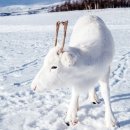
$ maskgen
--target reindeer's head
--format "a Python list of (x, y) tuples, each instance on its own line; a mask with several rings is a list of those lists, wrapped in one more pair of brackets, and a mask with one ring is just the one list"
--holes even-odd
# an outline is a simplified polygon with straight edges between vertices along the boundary
[[(66, 32), (68, 23), (68, 21), (64, 22), (57, 22), (56, 25), (56, 33), (55, 46), (49, 51), (44, 60), (44, 62), (43, 66), (34, 79), (31, 86), (33, 90), (42, 91), (40, 90), (49, 89), (55, 87), (57, 87), (62, 86), (65, 82), (66, 77), (65, 77), (69, 71), (72, 65), (73, 66), (75, 64), (76, 58), (73, 53), (69, 51), (65, 51), (64, 48), (65, 40), (66, 36)], [(57, 44), (58, 31), (61, 23), (64, 27), (64, 35), (62, 47), (59, 47)]]

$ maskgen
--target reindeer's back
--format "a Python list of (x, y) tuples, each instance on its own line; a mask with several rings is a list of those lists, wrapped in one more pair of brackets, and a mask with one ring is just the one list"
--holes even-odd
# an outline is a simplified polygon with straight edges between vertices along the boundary
[(82, 51), (86, 57), (86, 59), (90, 59), (92, 62), (99, 59), (103, 59), (103, 62), (111, 62), (113, 56), (114, 48), (113, 40), (112, 36), (110, 32), (103, 21), (103, 20), (96, 16), (84, 16), (80, 18), (79, 19), (75, 25), (73, 29), (73, 31), (70, 40), (70, 46), (75, 47), (76, 47), (82, 50)]

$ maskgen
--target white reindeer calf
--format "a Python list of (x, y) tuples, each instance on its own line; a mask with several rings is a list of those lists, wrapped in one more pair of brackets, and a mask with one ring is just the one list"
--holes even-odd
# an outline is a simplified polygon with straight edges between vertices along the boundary
[[(79, 19), (75, 25), (71, 36), (70, 43), (68, 47), (64, 48), (66, 33), (68, 22), (57, 22), (56, 27), (56, 35), (55, 46), (50, 50), (45, 58), (43, 67), (41, 69), (38, 73), (33, 81), (31, 86), (33, 90), (38, 90), (36, 91), (54, 88), (63, 86), (68, 87), (72, 87), (72, 96), (65, 120), (67, 124), (71, 124), (73, 125), (77, 123), (78, 100), (80, 93), (89, 91), (90, 98), (94, 103), (98, 102), (97, 96), (95, 92), (95, 86), (98, 82), (101, 88), (101, 92), (105, 103), (105, 119), (107, 127), (116, 126), (116, 121), (113, 114), (110, 103), (109, 82), (110, 66), (113, 58), (114, 50), (113, 38), (110, 32), (103, 21), (99, 17), (95, 16), (84, 16)], [(64, 25), (64, 36), (62, 48), (57, 45), (57, 40), (60, 23)]]

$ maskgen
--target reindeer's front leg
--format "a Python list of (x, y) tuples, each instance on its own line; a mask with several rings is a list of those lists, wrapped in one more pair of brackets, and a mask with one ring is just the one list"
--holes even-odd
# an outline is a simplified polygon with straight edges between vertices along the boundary
[(78, 105), (78, 101), (79, 95), (78, 91), (74, 90), (76, 89), (74, 87), (72, 90), (72, 95), (69, 107), (67, 113), (67, 115), (65, 121), (67, 125), (71, 125), (69, 124), (74, 125), (78, 122), (77, 115), (77, 111), (79, 106)]

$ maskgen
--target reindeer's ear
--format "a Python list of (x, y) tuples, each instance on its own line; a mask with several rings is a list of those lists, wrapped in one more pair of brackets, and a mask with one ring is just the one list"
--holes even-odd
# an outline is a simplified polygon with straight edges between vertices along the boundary
[(67, 52), (63, 52), (61, 56), (61, 62), (65, 67), (69, 67), (74, 65), (76, 63), (77, 59), (77, 58), (73, 53)]

